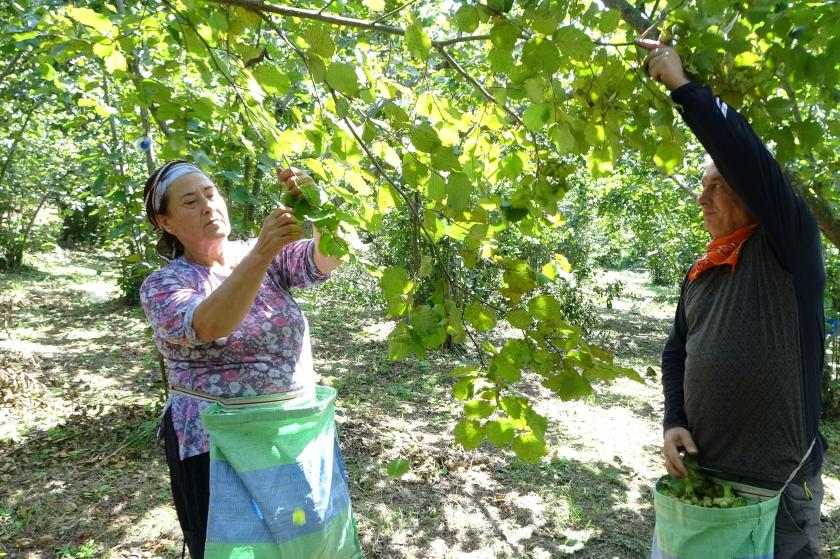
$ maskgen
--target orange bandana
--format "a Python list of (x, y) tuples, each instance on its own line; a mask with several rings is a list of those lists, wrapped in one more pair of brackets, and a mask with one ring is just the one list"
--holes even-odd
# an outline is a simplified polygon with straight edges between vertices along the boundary
[(734, 272), (743, 244), (755, 231), (760, 225), (756, 223), (736, 230), (729, 235), (712, 240), (707, 246), (707, 252), (704, 256), (697, 260), (688, 275), (690, 281), (694, 281), (704, 272), (713, 267), (725, 264), (730, 264)]

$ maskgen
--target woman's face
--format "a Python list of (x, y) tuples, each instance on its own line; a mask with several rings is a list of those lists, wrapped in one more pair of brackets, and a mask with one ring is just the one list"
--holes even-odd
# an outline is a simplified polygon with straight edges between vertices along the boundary
[(229, 219), (225, 202), (213, 183), (207, 176), (199, 173), (190, 173), (177, 179), (166, 191), (167, 206), (166, 213), (157, 216), (159, 226), (176, 237), (184, 246), (187, 251), (198, 249), (205, 244), (227, 238), (230, 232)]

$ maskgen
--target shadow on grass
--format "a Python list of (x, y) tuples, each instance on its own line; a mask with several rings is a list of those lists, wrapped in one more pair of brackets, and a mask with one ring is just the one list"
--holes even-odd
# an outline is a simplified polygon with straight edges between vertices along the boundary
[(52, 274), (31, 266), (24, 265), (13, 270), (5, 270), (0, 267), (0, 289), (7, 290), (12, 283), (35, 283), (50, 278)]

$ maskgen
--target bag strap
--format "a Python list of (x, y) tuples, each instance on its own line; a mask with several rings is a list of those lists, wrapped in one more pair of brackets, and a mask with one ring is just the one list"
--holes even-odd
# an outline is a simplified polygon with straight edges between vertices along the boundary
[(285, 392), (247, 397), (240, 397), (226, 398), (203, 391), (190, 388), (178, 385), (170, 385), (170, 393), (177, 394), (212, 403), (218, 403), (226, 408), (234, 408), (245, 407), (257, 404), (267, 404), (283, 402), (292, 400), (306, 394), (308, 391), (304, 388)]
[(787, 487), (793, 480), (799, 472), (807, 460), (811, 453), (816, 442), (816, 436), (812, 441), (808, 449), (798, 465), (795, 469), (790, 475), (778, 493), (781, 494), (785, 491)]

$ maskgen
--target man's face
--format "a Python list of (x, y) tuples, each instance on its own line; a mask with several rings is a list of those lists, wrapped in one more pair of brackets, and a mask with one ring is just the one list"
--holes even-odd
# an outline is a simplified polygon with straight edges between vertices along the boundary
[(728, 235), (737, 229), (751, 224), (756, 221), (751, 212), (741, 198), (737, 195), (723, 178), (713, 163), (706, 167), (702, 180), (703, 188), (702, 194), (698, 198), (698, 202), (702, 209), (705, 228), (709, 231), (713, 239)]

